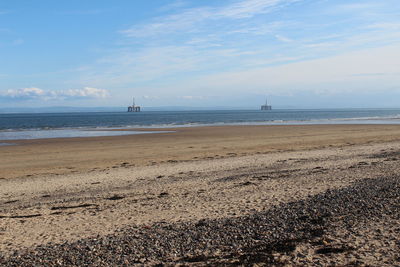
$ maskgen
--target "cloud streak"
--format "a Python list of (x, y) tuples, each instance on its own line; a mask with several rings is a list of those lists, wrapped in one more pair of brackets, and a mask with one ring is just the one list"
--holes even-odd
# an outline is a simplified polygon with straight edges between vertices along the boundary
[(128, 37), (135, 38), (156, 37), (160, 37), (160, 35), (165, 35), (177, 33), (181, 33), (181, 31), (185, 31), (188, 33), (200, 33), (210, 22), (217, 23), (219, 21), (228, 19), (233, 20), (249, 19), (257, 15), (268, 13), (300, 0), (242, 0), (226, 6), (210, 8), (210, 7), (193, 8), (187, 9), (180, 13), (170, 15), (163, 17), (156, 18), (153, 22), (140, 25), (135, 25), (127, 29), (120, 31), (123, 34)]
[(240, 93), (245, 87), (248, 93), (256, 93), (260, 94), (267, 93), (280, 95), (298, 91), (306, 91), (330, 94), (338, 94), (353, 91), (361, 94), (370, 91), (378, 92), (387, 90), (389, 88), (399, 88), (400, 78), (398, 70), (398, 63), (400, 59), (400, 49), (398, 46), (382, 47), (383, 48), (369, 49), (326, 58), (293, 63), (277, 66), (260, 68), (240, 71), (222, 73), (204, 76), (186, 83), (179, 85), (183, 88), (187, 88), (190, 92), (196, 90), (196, 84), (201, 84), (210, 90), (201, 90), (204, 94), (211, 93), (221, 94), (228, 91), (232, 94)]
[(45, 90), (35, 87), (31, 87), (27, 88), (15, 89), (10, 89), (0, 94), (0, 98), (12, 100), (57, 100), (64, 99), (62, 100), (75, 99), (97, 99), (106, 98), (109, 94), (107, 90), (89, 87), (85, 87), (82, 89), (74, 89), (55, 91), (57, 90)]
[[(359, 1), (291, 0), (228, 0), (224, 1), (205, 1), (210, 4), (205, 6), (202, 1), (178, 1), (164, 8), (157, 6), (152, 16), (138, 21), (129, 27), (121, 26), (117, 39), (96, 50), (97, 58), (68, 73), (71, 78), (67, 82), (77, 88), (89, 84), (95, 88), (43, 92), (29, 88), (13, 90), (2, 97), (40, 99), (100, 99), (106, 97), (107, 92), (97, 88), (112, 88), (114, 103), (125, 101), (124, 96), (132, 94), (137, 96), (144, 95), (143, 99), (155, 100), (158, 96), (190, 101), (200, 100), (197, 96), (215, 94), (223, 95), (271, 92), (288, 95), (297, 90), (306, 90), (322, 92), (326, 90), (340, 92), (367, 87), (371, 90), (379, 91), (381, 87), (390, 88), (398, 81), (393, 68), (388, 69), (384, 62), (393, 63), (391, 58), (398, 58), (399, 50), (389, 48), (400, 44), (400, 21), (393, 13), (400, 10), (392, 0), (379, 2), (370, 0)], [(367, 62), (356, 54), (361, 51), (368, 60), (373, 52), (380, 54)]]
[(268, 13), (277, 9), (282, 8), (287, 5), (299, 1), (297, 0), (249, 0), (245, 1), (240, 1), (216, 11), (215, 10), (215, 15), (224, 18), (241, 19), (246, 18), (250, 18), (256, 15)]

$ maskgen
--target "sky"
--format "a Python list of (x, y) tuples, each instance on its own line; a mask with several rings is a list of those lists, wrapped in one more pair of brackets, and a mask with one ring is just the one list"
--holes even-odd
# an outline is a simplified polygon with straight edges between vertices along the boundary
[(400, 107), (400, 6), (398, 0), (162, 0), (75, 0), (61, 1), (1, 0), (0, 8), (0, 106), (5, 107), (48, 107), (52, 106), (103, 107), (128, 106), (134, 96), (137, 104), (150, 107), (173, 106), (258, 108), (267, 98), (274, 107), (289, 108), (335, 108)]

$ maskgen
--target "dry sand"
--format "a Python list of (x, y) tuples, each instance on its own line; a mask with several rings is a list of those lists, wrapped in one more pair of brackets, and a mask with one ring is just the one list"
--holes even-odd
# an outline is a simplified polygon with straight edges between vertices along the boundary
[[(183, 128), (174, 129), (174, 133), (111, 137), (34, 140), (17, 142), (18, 146), (0, 147), (1, 164), (0, 181), (0, 251), (6, 255), (13, 251), (52, 243), (73, 242), (81, 239), (112, 234), (117, 230), (134, 225), (150, 227), (156, 222), (170, 224), (212, 219), (237, 218), (261, 212), (286, 203), (301, 201), (328, 191), (348, 187), (359, 181), (397, 175), (400, 169), (398, 158), (400, 149), (400, 125), (317, 125), (313, 126), (246, 126)], [(389, 219), (371, 224), (371, 229), (357, 228), (358, 236), (350, 236), (347, 230), (330, 229), (329, 236), (334, 240), (344, 240), (362, 245), (364, 250), (357, 254), (361, 263), (377, 263), (374, 251), (367, 252), (369, 247), (379, 245), (380, 237), (370, 238), (370, 232), (379, 229), (383, 242), (391, 243), (388, 254), (397, 247), (393, 237), (399, 239), (398, 220)], [(334, 257), (342, 264), (348, 264), (351, 258), (336, 255), (320, 256), (319, 262), (332, 264)], [(310, 254), (312, 245), (304, 243), (297, 246), (297, 253)], [(289, 255), (279, 255), (280, 258), (303, 264), (308, 263)], [(382, 227), (383, 223), (389, 222), (391, 226)], [(315, 260), (308, 255), (311, 263)]]

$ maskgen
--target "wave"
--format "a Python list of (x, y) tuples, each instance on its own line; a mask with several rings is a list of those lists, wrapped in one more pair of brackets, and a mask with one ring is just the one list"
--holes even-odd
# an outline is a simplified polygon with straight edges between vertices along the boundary
[[(9, 132), (33, 131), (31, 132), (43, 131), (78, 130), (84, 131), (99, 130), (140, 129), (145, 129), (158, 128), (162, 129), (167, 128), (193, 127), (210, 126), (246, 125), (284, 125), (307, 124), (334, 124), (347, 123), (366, 124), (370, 123), (379, 124), (396, 124), (400, 123), (400, 112), (392, 115), (370, 116), (323, 118), (292, 118), (297, 115), (290, 116), (287, 118), (278, 118), (284, 116), (274, 113), (264, 113), (265, 115), (279, 117), (275, 118), (262, 119), (255, 117), (249, 116), (245, 118), (235, 119), (233, 114), (225, 119), (218, 118), (214, 121), (205, 121), (214, 119), (213, 117), (205, 119), (199, 117), (199, 121), (193, 120), (187, 120), (186, 122), (184, 117), (175, 122), (163, 123), (158, 122), (161, 119), (155, 118), (151, 118), (147, 121), (145, 120), (133, 123), (115, 122), (114, 121), (110, 122), (102, 121), (100, 117), (97, 125), (77, 126), (73, 125), (69, 126), (56, 126), (30, 127), (26, 124), (22, 127), (6, 128), (6, 127), (2, 129), (0, 124), (0, 133)], [(310, 113), (307, 117), (317, 117), (326, 116), (326, 114)], [(158, 121), (151, 124), (151, 120), (158, 120)], [(70, 122), (70, 124), (74, 124), (74, 122)]]
[(336, 118), (328, 119), (333, 121), (338, 120), (373, 120), (400, 120), (400, 114), (396, 114), (398, 115), (386, 116), (376, 116), (362, 117), (344, 118)]

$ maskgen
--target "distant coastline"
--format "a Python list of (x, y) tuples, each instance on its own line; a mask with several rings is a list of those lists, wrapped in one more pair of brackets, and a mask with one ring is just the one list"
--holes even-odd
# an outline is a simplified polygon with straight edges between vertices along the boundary
[[(81, 107), (59, 106), (53, 106), (51, 107), (12, 107), (0, 108), (0, 114), (32, 113), (70, 113), (93, 112), (126, 112), (126, 106), (106, 107)], [(259, 110), (259, 106), (255, 105), (256, 106), (244, 106), (240, 107), (234, 106), (210, 106), (206, 107), (196, 106), (160, 106), (156, 107), (150, 106), (146, 106), (142, 107), (144, 112), (171, 111), (238, 111), (247, 110), (245, 111)], [(279, 106), (274, 106), (274, 110), (385, 110), (400, 109), (400, 107), (369, 107), (371, 108), (363, 107), (326, 107), (322, 108), (314, 107), (306, 107), (277, 105)]]

